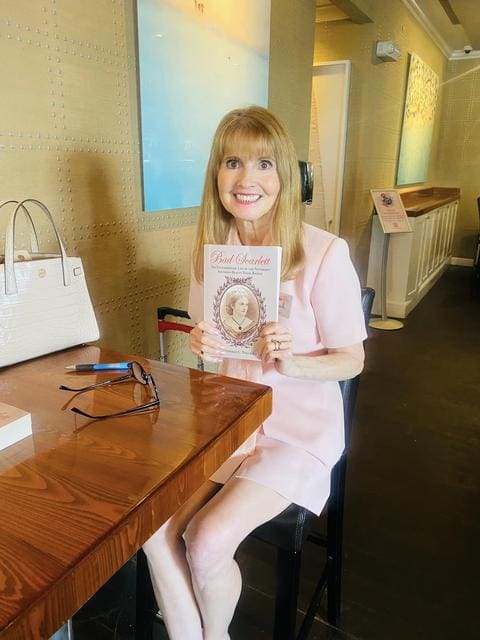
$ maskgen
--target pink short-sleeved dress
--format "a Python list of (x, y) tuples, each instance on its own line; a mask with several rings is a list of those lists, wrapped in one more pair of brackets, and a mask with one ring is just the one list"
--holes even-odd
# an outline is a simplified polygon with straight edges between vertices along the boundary
[[(287, 377), (279, 373), (273, 364), (226, 358), (220, 366), (219, 373), (270, 385), (273, 390), (273, 413), (264, 423), (217, 471), (210, 479), (224, 484), (232, 475), (249, 479), (271, 488), (289, 500), (316, 513), (320, 513), (329, 495), (331, 470), (344, 448), (343, 404), (338, 383)], [(279, 322), (290, 329), (293, 339), (293, 353), (297, 355), (320, 355), (325, 349), (350, 346), (364, 340), (366, 336), (359, 281), (349, 256), (348, 246), (345, 241), (323, 230), (304, 224), (305, 268), (292, 280), (282, 282), (280, 289)], [(203, 286), (192, 277), (189, 305), (189, 313), (196, 323), (203, 318)], [(230, 244), (241, 244), (236, 232), (233, 228), (228, 239)]]

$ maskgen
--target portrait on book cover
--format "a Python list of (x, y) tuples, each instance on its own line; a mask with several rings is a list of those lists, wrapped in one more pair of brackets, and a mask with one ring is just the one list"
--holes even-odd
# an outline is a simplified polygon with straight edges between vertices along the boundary
[(252, 282), (252, 278), (243, 278), (227, 277), (222, 285), (217, 291), (214, 301), (214, 316), (217, 327), (226, 342), (235, 346), (247, 346), (253, 343), (258, 333), (258, 329), (265, 321), (266, 312), (265, 301), (260, 291)]
[(223, 326), (228, 334), (235, 338), (241, 337), (256, 327), (258, 323), (259, 311), (258, 301), (252, 293), (247, 287), (239, 286), (241, 287), (233, 287), (227, 290), (223, 297), (220, 312), (220, 314)]

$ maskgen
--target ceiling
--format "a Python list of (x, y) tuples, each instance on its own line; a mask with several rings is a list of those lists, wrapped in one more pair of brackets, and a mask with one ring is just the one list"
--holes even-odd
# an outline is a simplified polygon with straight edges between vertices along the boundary
[[(452, 59), (480, 57), (480, 0), (400, 0), (422, 25), (430, 36), (447, 58)], [(364, 23), (372, 21), (368, 14), (371, 0), (316, 0), (316, 22), (326, 22), (342, 20), (350, 20), (356, 23)], [(470, 47), (471, 51), (466, 54), (465, 47)]]

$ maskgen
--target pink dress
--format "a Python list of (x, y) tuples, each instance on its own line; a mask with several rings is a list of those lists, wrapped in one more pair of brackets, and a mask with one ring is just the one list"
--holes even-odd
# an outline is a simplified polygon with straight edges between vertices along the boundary
[[(251, 480), (271, 488), (289, 500), (316, 513), (320, 513), (329, 495), (331, 470), (344, 448), (343, 404), (338, 383), (287, 377), (279, 373), (273, 364), (233, 359), (224, 359), (218, 373), (270, 385), (273, 390), (273, 413), (256, 432), (211, 476), (212, 481), (224, 483), (233, 475)], [(323, 230), (304, 224), (305, 267), (294, 279), (281, 283), (279, 322), (290, 329), (293, 339), (293, 353), (299, 355), (319, 355), (327, 348), (347, 347), (366, 339), (366, 333), (358, 278), (349, 256), (348, 246), (345, 241)], [(192, 277), (189, 305), (189, 313), (196, 323), (203, 318), (203, 286)], [(229, 239), (230, 244), (241, 244), (236, 231), (232, 229)]]

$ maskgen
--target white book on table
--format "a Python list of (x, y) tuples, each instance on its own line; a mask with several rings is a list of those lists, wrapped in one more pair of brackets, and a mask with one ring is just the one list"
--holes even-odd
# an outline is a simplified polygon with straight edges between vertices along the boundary
[(21, 409), (5, 403), (0, 402), (0, 451), (16, 443), (32, 434), (31, 414)]

